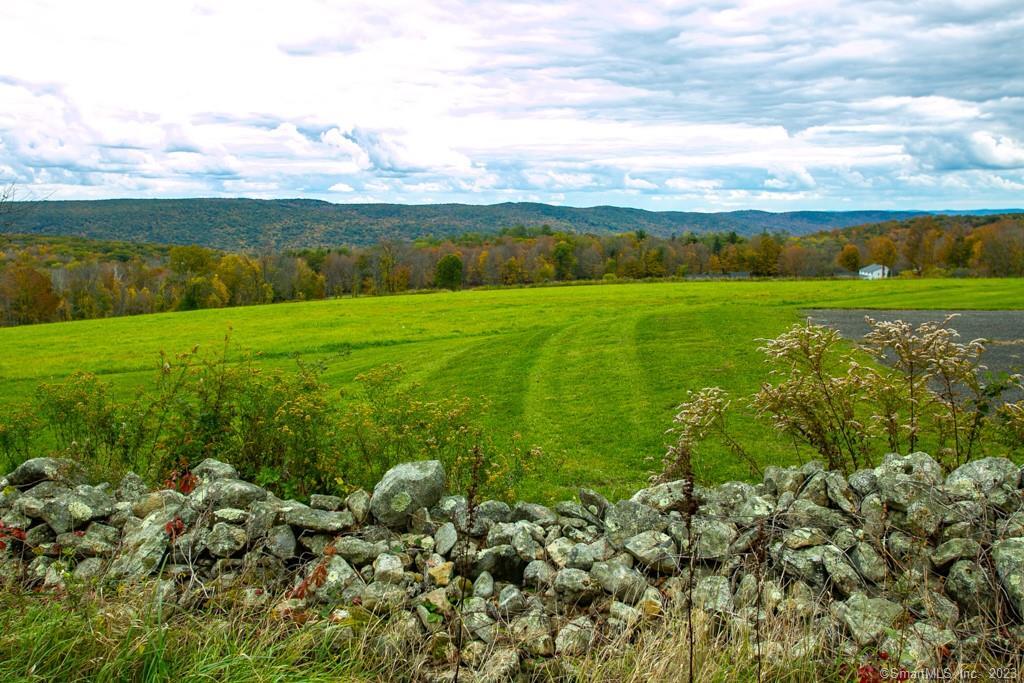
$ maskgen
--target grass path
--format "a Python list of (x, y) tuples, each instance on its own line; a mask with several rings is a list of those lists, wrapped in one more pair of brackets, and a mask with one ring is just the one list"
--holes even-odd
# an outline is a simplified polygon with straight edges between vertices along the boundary
[[(490, 406), (487, 421), (499, 439), (518, 431), (526, 444), (539, 444), (551, 457), (551, 464), (521, 483), (521, 495), (548, 499), (572, 493), (578, 485), (593, 486), (611, 495), (622, 495), (641, 484), (663, 449), (674, 408), (690, 390), (714, 384), (734, 393), (750, 393), (760, 381), (762, 364), (755, 339), (773, 336), (800, 319), (802, 309), (822, 307), (893, 308), (1024, 308), (1024, 280), (923, 280), (917, 281), (692, 282), (478, 291), (323, 301), (54, 324), (0, 330), (0, 406), (25, 399), (39, 382), (60, 378), (79, 369), (102, 373), (124, 393), (152, 378), (160, 349), (177, 353), (195, 346), (218, 349), (230, 325), (236, 345), (261, 352), (265, 364), (284, 367), (295, 353), (328, 364), (327, 381), (340, 389), (351, 387), (354, 376), (383, 363), (400, 363), (429, 393), (486, 398)], [(727, 453), (711, 448), (697, 464), (708, 480), (743, 477), (747, 468)], [(756, 455), (764, 462), (783, 462), (793, 456), (765, 442)], [(767, 428), (741, 416), (734, 426), (756, 439)]]

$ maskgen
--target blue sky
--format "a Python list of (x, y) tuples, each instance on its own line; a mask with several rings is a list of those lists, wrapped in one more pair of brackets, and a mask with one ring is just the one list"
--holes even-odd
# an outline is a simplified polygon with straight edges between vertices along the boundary
[(1024, 4), (1017, 0), (681, 2), (390, 2), (219, 0), (215, 2), (98, 0), (75, 3), (38, 0), (0, 4), (0, 181), (17, 183), (20, 195), (59, 199), (204, 196), (311, 197), (335, 202), (470, 203), (538, 201), (579, 206), (610, 204), (661, 210), (932, 208), (1024, 207)]

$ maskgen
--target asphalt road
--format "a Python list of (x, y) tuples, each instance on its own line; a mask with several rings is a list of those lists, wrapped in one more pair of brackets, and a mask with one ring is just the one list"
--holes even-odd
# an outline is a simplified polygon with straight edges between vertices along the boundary
[[(805, 310), (810, 321), (834, 327), (847, 339), (859, 341), (869, 329), (865, 316), (887, 321), (901, 320), (916, 325), (929, 321), (941, 321), (948, 315), (958, 315), (948, 325), (960, 333), (961, 342), (980, 338), (986, 340), (986, 350), (981, 360), (991, 373), (1024, 373), (1024, 311), (1020, 310), (960, 310), (956, 311), (924, 310), (824, 309)], [(1006, 396), (1011, 400), (1017, 400), (1020, 396)]]

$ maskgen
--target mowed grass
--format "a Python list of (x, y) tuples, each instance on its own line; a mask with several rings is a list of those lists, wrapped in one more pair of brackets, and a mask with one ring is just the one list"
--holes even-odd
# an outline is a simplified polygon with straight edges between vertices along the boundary
[[(294, 355), (327, 363), (326, 380), (339, 390), (350, 389), (357, 374), (385, 363), (400, 363), (429, 395), (470, 395), (489, 405), (484, 420), (500, 440), (519, 433), (525, 445), (540, 445), (548, 457), (518, 488), (521, 496), (545, 501), (571, 495), (583, 484), (613, 496), (626, 495), (643, 483), (664, 451), (674, 407), (693, 389), (715, 384), (737, 395), (753, 392), (765, 375), (756, 339), (774, 336), (801, 319), (801, 309), (814, 307), (1007, 309), (1024, 307), (1024, 280), (991, 280), (682, 282), (473, 291), (323, 301), (63, 323), (0, 330), (0, 406), (26, 399), (40, 382), (58, 380), (79, 369), (99, 373), (125, 393), (154, 379), (160, 349), (174, 354), (196, 346), (215, 352), (230, 328), (234, 346), (259, 352), (266, 366), (290, 366)], [(762, 463), (787, 463), (795, 457), (791, 447), (778, 446), (765, 425), (741, 414), (732, 426), (743, 433)], [(749, 476), (744, 465), (713, 446), (699, 458), (699, 474), (710, 482)]]

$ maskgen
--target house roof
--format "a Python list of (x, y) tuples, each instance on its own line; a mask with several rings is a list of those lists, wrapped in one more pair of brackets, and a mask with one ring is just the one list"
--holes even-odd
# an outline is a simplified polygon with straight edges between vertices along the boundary
[(878, 264), (871, 264), (860, 269), (859, 273), (871, 273), (880, 271), (886, 268), (885, 266)]

